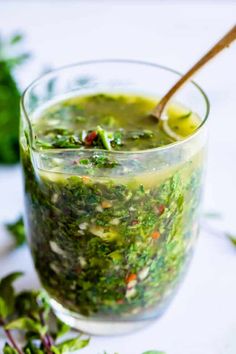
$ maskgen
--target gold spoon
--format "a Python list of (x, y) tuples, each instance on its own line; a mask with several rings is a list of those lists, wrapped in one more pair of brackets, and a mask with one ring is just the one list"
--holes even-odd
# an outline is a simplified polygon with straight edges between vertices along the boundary
[(204, 65), (213, 58), (224, 49), (230, 45), (236, 38), (236, 24), (232, 29), (209, 50), (196, 64), (192, 66), (190, 70), (188, 70), (186, 74), (181, 77), (175, 84), (165, 95), (156, 106), (151, 113), (151, 116), (155, 118), (159, 121), (164, 119), (162, 114), (164, 110), (166, 105), (176, 92)]

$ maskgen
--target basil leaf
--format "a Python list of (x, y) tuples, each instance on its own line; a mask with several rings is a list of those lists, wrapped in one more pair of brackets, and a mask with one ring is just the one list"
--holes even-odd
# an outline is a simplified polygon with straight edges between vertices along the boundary
[(41, 334), (39, 335), (44, 335), (47, 331), (47, 327), (45, 326), (43, 326), (38, 322), (28, 317), (21, 317), (9, 323), (4, 328), (8, 330), (15, 329), (27, 331), (31, 331)]
[(59, 350), (61, 354), (65, 354), (68, 353), (81, 349), (85, 347), (89, 344), (90, 339), (81, 339), (81, 338), (80, 334), (79, 336), (65, 341), (57, 345), (57, 347)]

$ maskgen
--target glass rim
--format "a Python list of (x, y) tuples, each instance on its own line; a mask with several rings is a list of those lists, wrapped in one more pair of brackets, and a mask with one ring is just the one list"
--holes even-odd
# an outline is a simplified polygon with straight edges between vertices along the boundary
[(38, 153), (56, 153), (76, 151), (91, 152), (100, 152), (112, 154), (117, 155), (122, 154), (139, 154), (163, 151), (171, 149), (184, 144), (190, 141), (196, 137), (202, 131), (205, 126), (209, 116), (210, 108), (210, 103), (207, 95), (205, 92), (195, 81), (191, 80), (186, 83), (193, 85), (200, 93), (205, 103), (206, 110), (202, 121), (198, 128), (191, 135), (180, 140), (175, 141), (167, 145), (162, 146), (143, 150), (131, 150), (133, 151), (126, 150), (118, 151), (112, 150), (96, 149), (96, 150), (88, 148), (84, 149), (84, 148), (79, 149), (75, 148), (58, 148), (42, 150), (38, 149), (33, 146), (33, 132), (32, 123), (26, 109), (25, 104), (25, 98), (28, 93), (32, 88), (45, 79), (49, 79), (56, 74), (64, 71), (65, 70), (82, 66), (97, 64), (109, 64), (109, 63), (142, 65), (144, 66), (157, 68), (174, 74), (180, 77), (184, 75), (180, 72), (167, 66), (151, 62), (139, 60), (127, 59), (96, 59), (94, 60), (90, 60), (78, 62), (67, 65), (62, 66), (40, 76), (34, 80), (27, 86), (22, 95), (20, 101), (20, 105), (23, 112), (25, 116), (29, 126), (30, 134), (31, 149)]

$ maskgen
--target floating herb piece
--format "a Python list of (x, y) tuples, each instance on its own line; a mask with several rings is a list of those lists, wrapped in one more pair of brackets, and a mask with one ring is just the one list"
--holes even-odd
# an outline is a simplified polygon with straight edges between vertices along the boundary
[(111, 150), (111, 142), (113, 139), (113, 135), (112, 133), (108, 133), (107, 131), (103, 129), (99, 126), (97, 128), (97, 132), (98, 136), (100, 139), (102, 143), (104, 149), (109, 150)]
[[(140, 150), (149, 149), (169, 144), (173, 142), (173, 138), (167, 135), (161, 125), (147, 118), (149, 113), (155, 105), (155, 101), (147, 97), (134, 96), (128, 95), (97, 94), (87, 96), (75, 97), (56, 104), (50, 109), (44, 111), (41, 117), (39, 126), (35, 125), (36, 143), (41, 148), (82, 148), (112, 150)], [(178, 132), (184, 136), (190, 135), (200, 125), (200, 118), (195, 114), (185, 110), (181, 115), (178, 111), (180, 106), (175, 105), (172, 109), (168, 117), (172, 125), (178, 128)], [(58, 123), (64, 131), (63, 135), (58, 130)], [(180, 116), (185, 117), (185, 119), (180, 120)], [(80, 135), (83, 131), (83, 137)]]
[(192, 111), (190, 111), (185, 114), (178, 117), (178, 120), (182, 120), (188, 118), (192, 115)]

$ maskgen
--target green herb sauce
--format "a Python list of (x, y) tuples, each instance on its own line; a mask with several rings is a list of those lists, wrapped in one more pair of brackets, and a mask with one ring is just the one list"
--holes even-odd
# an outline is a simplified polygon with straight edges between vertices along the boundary
[[(34, 147), (40, 156), (40, 163), (32, 162), (32, 156), (26, 140), (22, 137), (22, 160), (24, 169), (26, 197), (26, 221), (29, 239), (37, 271), (44, 287), (53, 298), (67, 309), (81, 315), (102, 318), (118, 318), (155, 317), (168, 303), (179, 282), (188, 262), (197, 233), (198, 208), (200, 199), (203, 150), (198, 151), (184, 162), (172, 164), (170, 155), (170, 166), (165, 167), (160, 160), (156, 160), (154, 150), (150, 150), (146, 155), (140, 154), (140, 150), (151, 149), (173, 143), (174, 139), (168, 135), (161, 125), (148, 116), (155, 103), (152, 99), (137, 96), (100, 94), (88, 96), (72, 98), (56, 104), (42, 112), (34, 124)], [(171, 104), (168, 109), (168, 127), (182, 138), (191, 135), (201, 123), (197, 115), (179, 105)], [(127, 156), (123, 151), (138, 152)]]

